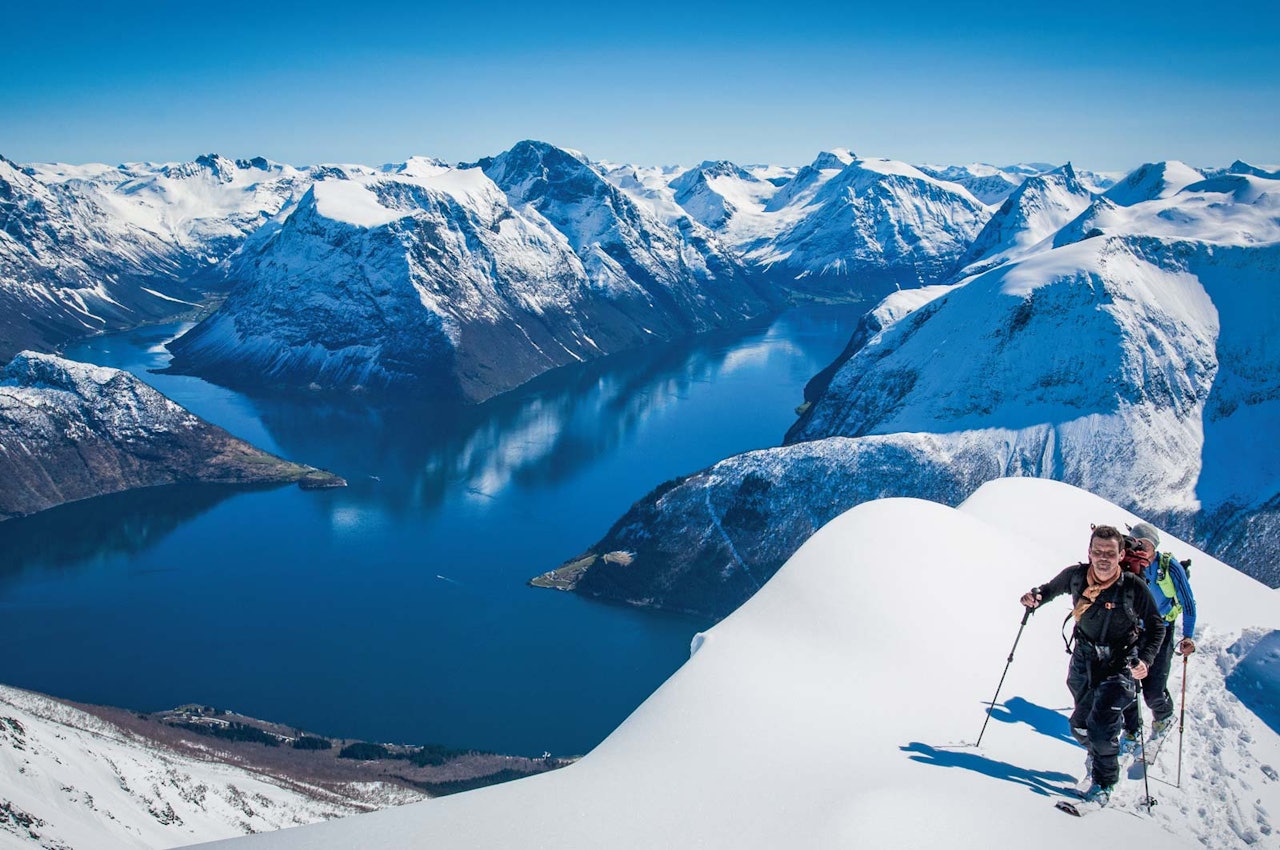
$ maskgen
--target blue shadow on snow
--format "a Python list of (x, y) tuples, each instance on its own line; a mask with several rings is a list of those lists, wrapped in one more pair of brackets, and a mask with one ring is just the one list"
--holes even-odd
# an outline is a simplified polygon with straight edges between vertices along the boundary
[(1071, 775), (1055, 771), (1038, 771), (987, 758), (974, 752), (940, 749), (918, 742), (913, 742), (899, 749), (910, 754), (910, 760), (941, 767), (953, 767), (973, 771), (987, 776), (1025, 786), (1037, 794), (1048, 796), (1052, 794), (1060, 795), (1069, 792), (1075, 780)]
[(1280, 734), (1280, 630), (1275, 630), (1260, 636), (1251, 647), (1248, 640), (1242, 638), (1229, 648), (1227, 652), (1241, 658), (1225, 682), (1227, 690), (1236, 696), (1244, 706), (1255, 714), (1274, 731)]
[(1014, 697), (1002, 705), (993, 707), (991, 711), (992, 719), (1006, 723), (1025, 723), (1041, 734), (1051, 738), (1080, 746), (1070, 733), (1068, 718), (1058, 711), (1038, 705), (1020, 697)]

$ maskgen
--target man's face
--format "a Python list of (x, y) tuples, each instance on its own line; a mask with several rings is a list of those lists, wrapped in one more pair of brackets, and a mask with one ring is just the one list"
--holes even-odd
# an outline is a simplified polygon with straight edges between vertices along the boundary
[(1109, 580), (1119, 572), (1121, 549), (1119, 541), (1112, 539), (1099, 539), (1095, 538), (1090, 541), (1089, 556), (1090, 563), (1093, 567), (1097, 578), (1104, 582)]
[(1144, 538), (1139, 538), (1137, 542), (1137, 548), (1133, 551), (1134, 559), (1138, 561), (1143, 568), (1149, 566), (1155, 556), (1155, 545), (1151, 540)]

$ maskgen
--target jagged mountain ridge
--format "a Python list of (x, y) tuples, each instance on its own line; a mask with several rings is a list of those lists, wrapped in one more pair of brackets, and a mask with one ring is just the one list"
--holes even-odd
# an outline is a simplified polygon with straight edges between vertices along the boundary
[[(945, 279), (989, 215), (989, 210), (958, 184), (941, 181), (909, 165), (889, 160), (861, 158), (844, 149), (825, 152), (785, 180), (724, 161), (706, 162), (669, 180), (666, 194), (649, 183), (643, 195), (657, 210), (678, 205), (733, 246), (756, 272), (784, 288), (805, 293), (839, 293), (846, 297), (879, 298), (896, 286), (913, 287)], [(619, 183), (634, 185), (639, 179)]]
[(339, 485), (340, 478), (266, 454), (198, 418), (125, 371), (83, 364), (35, 352), (22, 352), (0, 372), (0, 504), (0, 520), (22, 516), (63, 503), (130, 489), (182, 482), (234, 483), (238, 484), (306, 482), (321, 486)]
[(415, 392), (482, 402), (547, 370), (637, 345), (726, 325), (779, 308), (780, 302), (702, 227), (684, 216), (671, 228), (629, 199), (582, 157), (538, 142), (523, 142), (506, 153), (473, 166), (394, 174), (354, 175), (317, 182), (293, 213), (250, 242), (225, 265), (237, 287), (217, 313), (171, 345), (174, 370), (196, 372), (231, 384)]
[(1079, 182), (1070, 163), (1049, 173), (1028, 177), (1012, 192), (970, 245), (960, 263), (960, 277), (972, 275), (1033, 252), (1037, 244), (1055, 233), (1085, 210), (1094, 199), (1094, 195)]
[[(1275, 568), (1280, 465), (1270, 446), (1256, 436), (1274, 431), (1280, 395), (1280, 362), (1270, 341), (1280, 337), (1270, 286), (1280, 261), (1280, 184), (1248, 174), (1227, 174), (1190, 184), (1174, 194), (1122, 208), (1102, 197), (1027, 255), (953, 285), (894, 295), (866, 319), (841, 359), (816, 380), (810, 404), (782, 448), (744, 454), (660, 488), (642, 500), (576, 563), (592, 562), (576, 583), (584, 594), (721, 615), (749, 596), (816, 528), (854, 503), (887, 495), (921, 496), (955, 505), (992, 477), (1033, 476), (1067, 480), (1167, 525), (1272, 585), (1280, 584)], [(632, 552), (625, 570), (604, 553)]]
[(896, 288), (909, 288), (945, 280), (990, 213), (963, 188), (934, 180), (911, 166), (886, 160), (855, 159), (814, 193), (805, 214), (766, 245), (748, 246), (746, 257), (775, 275), (797, 279), (797, 288), (850, 288), (874, 297), (881, 297)]

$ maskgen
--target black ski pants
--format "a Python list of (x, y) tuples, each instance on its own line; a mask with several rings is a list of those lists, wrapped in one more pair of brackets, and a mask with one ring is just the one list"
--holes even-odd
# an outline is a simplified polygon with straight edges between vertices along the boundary
[[(1167, 682), (1171, 671), (1173, 652), (1177, 642), (1174, 625), (1170, 622), (1165, 629), (1165, 635), (1147, 676), (1141, 682), (1143, 700), (1151, 711), (1154, 721), (1164, 720), (1172, 716), (1174, 709), (1173, 701), (1167, 687)], [(1124, 727), (1128, 732), (1136, 734), (1139, 728), (1139, 706), (1136, 699), (1131, 708), (1125, 711)]]
[(1092, 761), (1092, 779), (1099, 786), (1113, 786), (1119, 778), (1119, 740), (1126, 710), (1136, 704), (1136, 684), (1126, 668), (1114, 669), (1114, 662), (1091, 659), (1092, 649), (1078, 641), (1072, 654), (1067, 681), (1075, 705), (1070, 721), (1073, 735), (1088, 748)]

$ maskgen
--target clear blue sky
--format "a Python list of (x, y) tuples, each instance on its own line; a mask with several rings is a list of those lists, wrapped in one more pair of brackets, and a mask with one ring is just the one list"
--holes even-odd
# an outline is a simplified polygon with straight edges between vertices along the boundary
[(705, 159), (798, 165), (833, 147), (920, 163), (1071, 161), (1084, 168), (1119, 171), (1153, 160), (1180, 159), (1200, 166), (1280, 162), (1280, 3), (1109, 2), (1045, 8), (899, 0), (874, 4), (798, 1), (760, 5), (657, 0), (622, 9), (611, 4), (383, 2), (184, 2), (70, 3), (59, 0), (25, 0), (0, 14), (0, 153), (16, 161), (108, 162), (189, 160), (208, 152), (294, 163), (357, 162), (374, 165), (423, 154), (454, 162), (495, 154), (528, 137), (582, 150), (593, 159), (649, 164), (692, 164)]

